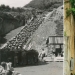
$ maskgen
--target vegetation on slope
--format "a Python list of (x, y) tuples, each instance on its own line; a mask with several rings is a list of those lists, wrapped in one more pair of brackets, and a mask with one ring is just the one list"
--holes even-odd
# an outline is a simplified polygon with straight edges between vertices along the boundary
[(56, 8), (60, 6), (62, 3), (63, 5), (63, 0), (33, 0), (28, 4), (23, 7), (30, 7), (40, 9), (45, 9)]
[[(7, 34), (8, 33), (12, 30), (21, 26), (25, 25), (29, 19), (32, 19), (30, 18), (34, 15), (35, 17), (35, 10), (34, 12), (31, 10), (26, 10), (22, 8), (18, 7), (19, 8), (13, 8), (15, 7), (10, 8), (10, 7), (5, 5), (1, 5), (0, 8), (0, 40), (1, 39)], [(1, 40), (0, 41), (1, 44)]]
[(25, 10), (24, 9), (19, 7), (15, 8), (14, 7), (10, 8), (10, 6), (2, 4), (1, 6), (0, 4), (0, 11), (3, 12), (12, 12), (10, 11), (15, 12), (24, 12)]

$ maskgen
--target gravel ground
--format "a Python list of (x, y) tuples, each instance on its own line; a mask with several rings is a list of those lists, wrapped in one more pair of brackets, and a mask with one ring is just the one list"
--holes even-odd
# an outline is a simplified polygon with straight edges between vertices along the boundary
[(37, 64), (39, 65), (32, 66), (28, 66), (15, 68), (15, 70), (22, 74), (23, 75), (63, 75), (63, 62), (44, 62), (42, 63)]

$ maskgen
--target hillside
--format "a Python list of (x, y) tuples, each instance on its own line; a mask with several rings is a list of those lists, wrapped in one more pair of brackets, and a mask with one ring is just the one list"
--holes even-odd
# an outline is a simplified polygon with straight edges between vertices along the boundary
[(30, 7), (40, 9), (51, 9), (56, 8), (63, 4), (63, 0), (33, 0), (28, 4), (23, 7), (28, 7), (26, 8)]
[(33, 12), (30, 10), (26, 10), (23, 12), (19, 12), (11, 11), (13, 12), (9, 11), (8, 12), (4, 11), (5, 12), (0, 11), (0, 44), (2, 44), (4, 40), (3, 39), (7, 33), (8, 33), (13, 30), (17, 28), (25, 25), (28, 21), (29, 20), (33, 17), (31, 16), (35, 17), (34, 14), (35, 16), (35, 12)]
[(21, 26), (25, 25), (25, 18), (21, 13), (20, 15), (18, 14), (15, 16), (12, 15), (4, 12), (0, 12), (0, 44), (3, 44), (1, 43), (6, 42), (2, 39), (4, 38), (6, 34), (15, 29)]
[(61, 5), (59, 8), (54, 10), (54, 11), (48, 13), (46, 17), (45, 18), (44, 22), (43, 22), (32, 36), (31, 39), (28, 44), (28, 48), (30, 48), (38, 50), (40, 52), (43, 47), (45, 47), (47, 38), (50, 36), (63, 36), (63, 12), (62, 14), (63, 10)]
[[(34, 17), (31, 21), (30, 19), (30, 23), (29, 21), (21, 30), (19, 28), (20, 32), (17, 32), (19, 33), (15, 35), (17, 36), (12, 36), (12, 38), (8, 41), (7, 42), (5, 45), (4, 44), (2, 48), (5, 47), (5, 48), (9, 48), (10, 50), (13, 49), (15, 50), (15, 48), (18, 49), (23, 47), (23, 44), (26, 44), (28, 40), (32, 35), (35, 31), (36, 29), (37, 31), (37, 29), (41, 23), (42, 23), (43, 19), (42, 17), (40, 17), (36, 18), (34, 20)], [(10, 36), (13, 35), (12, 33)]]
[(4, 13), (1, 12), (0, 15), (1, 22), (0, 23), (0, 32), (1, 30), (0, 34), (1, 32), (2, 34), (3, 35), (16, 28), (21, 26), (25, 25), (25, 23), (24, 16), (22, 15), (16, 15), (15, 17), (10, 14)]
[[(62, 6), (58, 7), (60, 8), (54, 10), (54, 11), (48, 13), (44, 19), (44, 22), (42, 18), (43, 18), (42, 16), (40, 19), (40, 17), (33, 20), (28, 24), (15, 36), (12, 36), (15, 38), (13, 38), (8, 42), (7, 43), (5, 47), (8, 48), (12, 48), (10, 49), (14, 48), (23, 47), (26, 49), (31, 49), (29, 48), (35, 49), (39, 51), (43, 48), (46, 43), (47, 38), (50, 36), (61, 36), (59, 35), (63, 36), (63, 17), (62, 19), (63, 15), (63, 14), (60, 13), (63, 12)], [(13, 34), (9, 35), (10, 36)]]

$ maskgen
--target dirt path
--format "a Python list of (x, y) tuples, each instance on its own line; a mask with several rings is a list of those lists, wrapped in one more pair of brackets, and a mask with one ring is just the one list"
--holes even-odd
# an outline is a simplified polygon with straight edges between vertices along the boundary
[(63, 75), (63, 62), (48, 62), (46, 63), (42, 63), (36, 66), (29, 66), (16, 68), (14, 69), (23, 75)]

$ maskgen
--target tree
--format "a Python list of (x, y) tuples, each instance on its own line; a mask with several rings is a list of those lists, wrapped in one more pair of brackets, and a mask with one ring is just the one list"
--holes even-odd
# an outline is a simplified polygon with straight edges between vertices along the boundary
[(5, 8), (5, 5), (3, 3), (0, 7), (0, 9), (2, 12)]
[(8, 6), (6, 6), (5, 9), (6, 11), (10, 11), (12, 9)]
[(3, 3), (0, 7), (0, 11), (10, 11), (12, 9), (7, 5), (6, 7)]
[(16, 9), (13, 7), (10, 9), (13, 11)]

